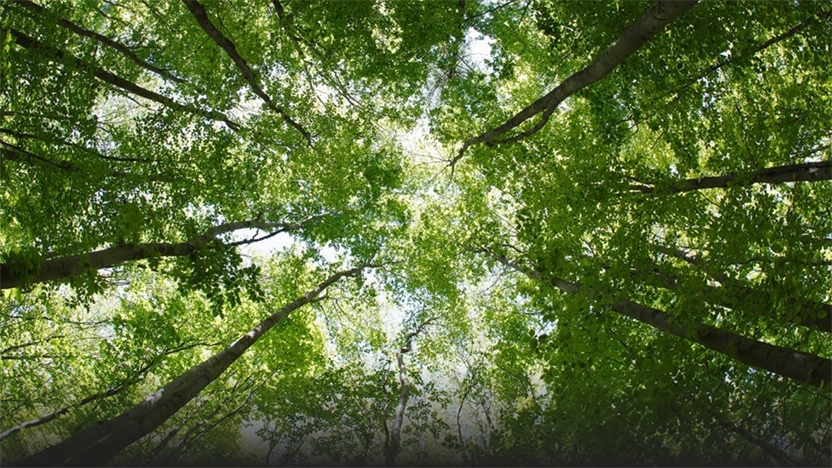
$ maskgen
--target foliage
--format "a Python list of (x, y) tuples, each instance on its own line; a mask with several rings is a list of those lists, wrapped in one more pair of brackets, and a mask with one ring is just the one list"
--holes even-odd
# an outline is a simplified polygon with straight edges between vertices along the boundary
[[(668, 9), (664, 1), (355, 1), (93, 2), (20, 0), (0, 4), (0, 369), (0, 458), (12, 463), (117, 415), (230, 345), (267, 317), (305, 297), (311, 302), (291, 312), (175, 414), (108, 462), (114, 465), (358, 465), (394, 463), (402, 465), (828, 465), (832, 459), (830, 316), (832, 311), (832, 69), (829, 65), (832, 17), (828, 2), (701, 2), (670, 21), (612, 70), (549, 108), (522, 114), (567, 81), (610, 59), (625, 30)], [(326, 286), (319, 297), (304, 296), (332, 273), (355, 267), (365, 270)], [(749, 360), (744, 351), (774, 344), (764, 362)], [(800, 366), (808, 358), (823, 364), (811, 371)], [(722, 331), (734, 337), (728, 344), (713, 342)], [(653, 321), (626, 311), (649, 310)]]

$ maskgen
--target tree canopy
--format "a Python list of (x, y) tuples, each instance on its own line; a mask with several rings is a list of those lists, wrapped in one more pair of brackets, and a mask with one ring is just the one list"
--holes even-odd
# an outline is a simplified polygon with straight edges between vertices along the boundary
[(491, 0), (259, 1), (17, 0), (0, 3), (0, 464), (17, 466), (346, 465), (829, 465), (832, 461), (832, 11), (828, 0), (762, 2)]

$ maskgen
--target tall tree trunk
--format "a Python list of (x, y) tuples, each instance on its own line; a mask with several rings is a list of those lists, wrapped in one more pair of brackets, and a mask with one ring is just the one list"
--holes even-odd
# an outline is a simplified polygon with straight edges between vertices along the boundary
[[(768, 317), (785, 324), (793, 324), (832, 333), (832, 304), (809, 300), (798, 297), (788, 297), (782, 310), (774, 306), (774, 297), (768, 292), (744, 285), (738, 281), (724, 275), (719, 275), (715, 279), (720, 282), (721, 286), (704, 285), (701, 290), (703, 301), (710, 304), (721, 306), (750, 317)], [(676, 277), (662, 273), (656, 266), (652, 271), (631, 270), (631, 277), (649, 286), (670, 290), (676, 290), (678, 286), (678, 281)]]
[[(464, 142), (458, 153), (451, 162), (452, 165), (462, 158), (467, 148), (480, 143), (494, 144), (507, 143), (519, 140), (535, 133), (543, 127), (559, 104), (569, 97), (605, 77), (669, 24), (679, 18), (683, 13), (696, 5), (699, 0), (680, 0), (676, 1), (660, 0), (654, 4), (633, 24), (599, 57), (585, 68), (569, 77), (553, 90), (516, 114), (501, 125), (485, 132)], [(528, 130), (511, 137), (497, 140), (504, 135), (540, 113), (544, 113), (540, 121)]]
[(662, 194), (681, 193), (705, 189), (722, 188), (733, 186), (746, 186), (754, 184), (778, 184), (790, 182), (811, 182), (832, 180), (832, 161), (821, 161), (817, 162), (788, 165), (766, 168), (744, 176), (735, 174), (679, 180), (665, 184), (631, 185), (628, 190), (649, 194), (653, 193)]
[(234, 62), (256, 95), (265, 101), (269, 108), (280, 116), (290, 125), (300, 132), (309, 144), (311, 144), (311, 134), (288, 114), (284, 109), (276, 105), (271, 98), (262, 87), (258, 78), (248, 64), (242, 57), (237, 50), (235, 44), (220, 32), (210, 20), (203, 5), (196, 0), (182, 0), (194, 16), (200, 26), (213, 41), (225, 51)]
[[(172, 257), (190, 255), (219, 235), (239, 230), (253, 228), (271, 232), (269, 236), (302, 228), (323, 216), (314, 216), (296, 223), (267, 223), (253, 220), (227, 223), (213, 227), (203, 235), (188, 242), (176, 243), (161, 243), (127, 244), (82, 254), (50, 259), (41, 259), (33, 271), (23, 271), (18, 267), (8, 264), (0, 264), (0, 289), (16, 288), (24, 285), (56, 280), (79, 274), (88, 269), (95, 270), (112, 267), (125, 262), (157, 257)], [(252, 239), (251, 243), (263, 239)]]
[[(798, 381), (821, 387), (829, 392), (832, 381), (832, 360), (755, 340), (723, 330), (713, 326), (694, 321), (684, 321), (677, 317), (661, 310), (626, 300), (611, 299), (605, 302), (612, 310), (650, 325), (660, 330), (700, 344), (706, 347), (751, 366), (761, 369)], [(534, 279), (544, 281), (565, 292), (575, 294), (596, 295), (598, 291), (580, 284), (549, 276), (521, 265), (503, 256), (486, 251), (493, 259)]]
[(389, 435), (389, 441), (385, 448), (385, 466), (391, 467), (396, 465), (396, 459), (400, 450), (401, 440), (401, 433), (405, 412), (411, 389), (411, 384), (408, 378), (406, 366), (404, 360), (404, 355), (412, 350), (412, 341), (433, 319), (428, 319), (420, 324), (415, 331), (408, 333), (405, 338), (405, 344), (402, 346), (397, 354), (397, 360), (399, 372), (399, 378), (401, 386), (400, 393)]
[(45, 44), (22, 32), (12, 29), (11, 32), (15, 39), (15, 43), (25, 48), (39, 50), (48, 57), (62, 63), (66, 63), (83, 70), (91, 70), (93, 75), (100, 80), (130, 93), (158, 103), (175, 110), (189, 113), (209, 119), (223, 122), (231, 129), (235, 131), (239, 130), (239, 125), (232, 121), (225, 115), (216, 111), (203, 110), (190, 104), (181, 104), (172, 99), (142, 87), (111, 72), (84, 61), (60, 49)]
[(127, 46), (112, 39), (90, 30), (84, 28), (79, 25), (64, 18), (59, 17), (54, 13), (35, 3), (29, 0), (16, 0), (13, 4), (26, 8), (48, 18), (54, 18), (58, 25), (78, 35), (90, 38), (115, 50), (139, 66), (160, 76), (168, 80), (178, 83), (185, 83), (182, 79), (172, 75), (169, 71), (162, 69), (151, 64), (138, 56)]
[(97, 422), (63, 441), (16, 462), (13, 466), (43, 466), (47, 465), (94, 466), (102, 465), (125, 448), (157, 428), (200, 393), (206, 386), (215, 380), (251, 346), (262, 336), (293, 311), (311, 302), (328, 287), (344, 277), (355, 276), (370, 265), (364, 265), (336, 273), (299, 298), (280, 309), (222, 351), (188, 370), (162, 388), (125, 412), (109, 420)]

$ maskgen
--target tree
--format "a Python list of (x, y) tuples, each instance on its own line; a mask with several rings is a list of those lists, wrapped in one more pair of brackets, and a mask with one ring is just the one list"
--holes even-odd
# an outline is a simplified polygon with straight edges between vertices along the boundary
[(0, 4), (0, 374), (0, 457), (12, 464), (278, 464), (670, 465), (674, 464), (827, 465), (831, 454), (832, 312), (832, 109), (829, 105), (832, 10), (827, 1), (761, 3), (676, 1), (563, 2), (547, 0), (413, 2), (398, 0), (311, 3), (294, 0), (203, 2), (22, 0)]
[(342, 271), (330, 276), (305, 294), (281, 308), (265, 319), (249, 332), (236, 340), (221, 352), (193, 367), (129, 410), (114, 418), (94, 424), (59, 443), (16, 463), (20, 465), (40, 466), (46, 464), (103, 464), (119, 452), (163, 423), (218, 377), (264, 334), (290, 313), (314, 300), (330, 286), (342, 278), (359, 274), (366, 266)]

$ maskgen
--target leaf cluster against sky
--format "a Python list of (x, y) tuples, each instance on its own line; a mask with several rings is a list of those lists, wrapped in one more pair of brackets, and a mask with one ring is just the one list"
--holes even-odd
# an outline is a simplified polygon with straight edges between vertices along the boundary
[(295, 1), (154, 2), (137, 0), (91, 2), (19, 0), (0, 4), (0, 371), (0, 455), (4, 464), (297, 465), (325, 463), (359, 465), (663, 465), (686, 464), (828, 465), (832, 457), (832, 341), (832, 12), (828, 2), (606, 1)]

